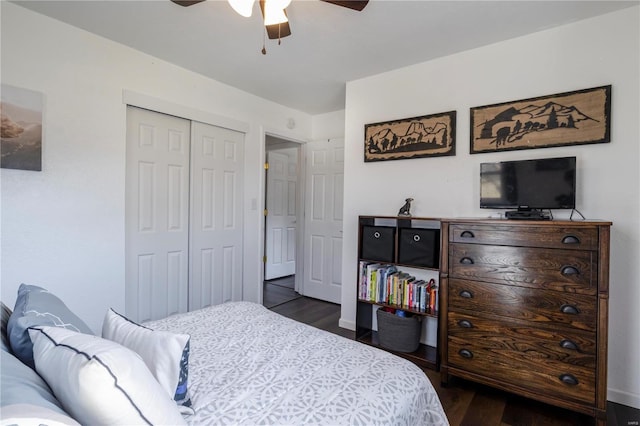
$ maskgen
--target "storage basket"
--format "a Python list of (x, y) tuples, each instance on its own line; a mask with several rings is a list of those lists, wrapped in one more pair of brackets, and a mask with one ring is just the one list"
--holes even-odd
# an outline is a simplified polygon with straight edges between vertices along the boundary
[(437, 268), (439, 261), (440, 229), (405, 228), (401, 228), (399, 231), (398, 263), (431, 268)]
[(395, 236), (396, 228), (384, 226), (370, 226), (366, 225), (362, 226), (361, 257), (367, 260), (385, 262), (394, 262), (395, 252)]
[(378, 336), (380, 345), (387, 349), (400, 352), (413, 352), (417, 350), (420, 344), (421, 326), (422, 317), (416, 315), (409, 317), (401, 317), (381, 309), (376, 310), (378, 326)]

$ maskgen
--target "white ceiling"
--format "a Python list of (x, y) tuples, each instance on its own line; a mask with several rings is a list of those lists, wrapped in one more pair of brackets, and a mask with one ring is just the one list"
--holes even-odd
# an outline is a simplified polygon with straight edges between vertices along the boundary
[(310, 114), (317, 114), (344, 109), (346, 82), (470, 49), (640, 4), (636, 1), (430, 1), (372, 0), (361, 13), (317, 0), (296, 0), (287, 8), (292, 34), (279, 45), (277, 40), (266, 40), (267, 55), (262, 55), (264, 32), (261, 24), (259, 6), (255, 3), (252, 18), (244, 18), (234, 12), (225, 0), (212, 0), (185, 8), (166, 0), (118, 0), (42, 1), (13, 1), (30, 9), (123, 44), (253, 94)]

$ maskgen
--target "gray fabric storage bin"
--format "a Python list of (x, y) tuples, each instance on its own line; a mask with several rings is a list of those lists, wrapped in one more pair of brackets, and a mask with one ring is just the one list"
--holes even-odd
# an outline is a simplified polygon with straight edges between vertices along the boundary
[(376, 311), (378, 326), (378, 336), (380, 345), (387, 349), (400, 352), (413, 352), (417, 350), (420, 344), (421, 326), (422, 317), (415, 315), (411, 317), (401, 317), (389, 312), (379, 309)]

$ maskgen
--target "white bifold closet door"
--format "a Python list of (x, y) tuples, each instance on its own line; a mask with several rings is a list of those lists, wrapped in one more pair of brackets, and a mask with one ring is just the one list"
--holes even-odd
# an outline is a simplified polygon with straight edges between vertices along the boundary
[(126, 229), (125, 267), (126, 271), (125, 309), (128, 317), (139, 322), (161, 318), (173, 314), (242, 298), (242, 191), (243, 133), (133, 107), (127, 108)]
[(242, 133), (197, 122), (192, 123), (191, 209), (189, 311), (225, 302), (242, 300), (243, 232), (243, 212), (242, 205), (244, 137)]

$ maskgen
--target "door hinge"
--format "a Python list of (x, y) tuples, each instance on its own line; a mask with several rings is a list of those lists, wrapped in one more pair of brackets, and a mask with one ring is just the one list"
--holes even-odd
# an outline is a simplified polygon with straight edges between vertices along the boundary
[(268, 209), (265, 208), (263, 212), (264, 216), (266, 217), (268, 214)]
[(267, 256), (263, 256), (263, 263), (266, 264), (267, 260)]
[(264, 164), (264, 169), (267, 170), (269, 169), (269, 164), (270, 163), (266, 162)]

